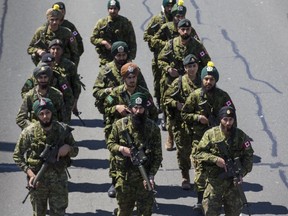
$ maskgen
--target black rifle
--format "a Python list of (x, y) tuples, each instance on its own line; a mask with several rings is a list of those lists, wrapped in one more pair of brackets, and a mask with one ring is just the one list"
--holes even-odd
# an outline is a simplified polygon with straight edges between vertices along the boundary
[[(36, 190), (37, 182), (39, 182), (49, 166), (54, 165), (55, 165), (58, 163), (57, 158), (59, 147), (64, 141), (64, 140), (69, 133), (74, 129), (70, 127), (66, 127), (68, 128), (65, 131), (65, 133), (57, 143), (53, 145), (50, 145), (46, 144), (45, 148), (41, 154), (40, 153), (40, 157), (43, 162), (41, 167), (37, 174), (33, 180), (32, 185), (34, 186), (30, 187), (29, 184), (29, 178), (28, 181), (28, 185), (26, 188), (29, 190), (26, 196), (22, 202), (23, 205), (30, 194), (33, 190)], [(66, 167), (66, 171), (69, 177), (70, 179), (71, 177)]]
[(134, 142), (132, 142), (131, 138), (127, 130), (124, 130), (123, 132), (125, 137), (127, 138), (128, 144), (130, 147), (131, 145), (131, 160), (133, 165), (138, 167), (139, 170), (144, 181), (145, 180), (147, 184), (147, 190), (151, 193), (152, 193), (155, 205), (157, 209), (159, 208), (158, 205), (157, 200), (156, 202), (155, 196), (157, 193), (157, 191), (153, 189), (153, 188), (147, 175), (145, 168), (143, 164), (147, 161), (147, 158), (143, 149), (143, 147), (139, 149), (137, 147)]
[(237, 187), (239, 194), (244, 206), (246, 207), (248, 215), (250, 216), (251, 215), (250, 213), (249, 204), (247, 200), (246, 196), (242, 188), (241, 179), (242, 178), (241, 171), (242, 168), (240, 158), (238, 157), (236, 157), (233, 159), (229, 157), (228, 158), (227, 150), (223, 143), (220, 143), (218, 146), (219, 149), (222, 154), (223, 154), (227, 171), (220, 174), (218, 177), (222, 179), (233, 179), (233, 184)]
[(211, 128), (216, 126), (219, 125), (219, 122), (216, 116), (213, 112), (213, 107), (209, 103), (204, 97), (204, 93), (202, 89), (200, 95), (201, 101), (198, 105), (204, 110), (203, 116), (204, 114), (208, 119), (208, 127)]

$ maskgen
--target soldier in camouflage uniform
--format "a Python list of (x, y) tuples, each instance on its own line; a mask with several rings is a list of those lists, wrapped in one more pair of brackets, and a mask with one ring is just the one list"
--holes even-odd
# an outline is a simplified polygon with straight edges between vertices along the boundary
[(16, 118), (16, 123), (22, 130), (28, 126), (33, 122), (37, 120), (37, 117), (33, 111), (32, 107), (34, 102), (41, 98), (45, 97), (50, 99), (53, 103), (55, 108), (55, 112), (53, 112), (53, 116), (55, 120), (63, 121), (63, 122), (67, 121), (67, 116), (66, 111), (64, 105), (63, 97), (60, 91), (54, 88), (49, 86), (49, 79), (52, 75), (52, 69), (48, 66), (41, 66), (35, 68), (33, 73), (38, 85), (37, 85), (25, 94), (23, 100)]
[(188, 130), (187, 126), (183, 120), (181, 116), (181, 111), (186, 99), (197, 87), (194, 82), (196, 80), (196, 76), (198, 69), (198, 59), (194, 55), (190, 54), (184, 58), (183, 62), (185, 73), (183, 76), (181, 75), (173, 81), (169, 87), (164, 94), (164, 104), (167, 108), (168, 113), (169, 123), (173, 125), (172, 130), (174, 139), (177, 149), (177, 155), (178, 165), (182, 175), (182, 189), (187, 190), (191, 188), (190, 181), (189, 171), (191, 167), (191, 162), (190, 158), (192, 147), (192, 133)]
[[(149, 119), (153, 120), (153, 121), (157, 122), (158, 118), (158, 112), (156, 107), (153, 102), (153, 99), (149, 91), (141, 86), (137, 85), (137, 78), (140, 72), (139, 68), (136, 64), (132, 63), (128, 63), (123, 65), (121, 69), (121, 76), (125, 83), (117, 87), (112, 90), (108, 97), (106, 97), (104, 105), (105, 109), (105, 134), (106, 144), (109, 135), (111, 131), (113, 123), (122, 118), (128, 116), (131, 112), (129, 105), (131, 95), (137, 92), (142, 92), (148, 98), (147, 102), (146, 113)], [(112, 185), (108, 192), (109, 196), (113, 195), (113, 186), (115, 183), (115, 171), (114, 166), (115, 164), (114, 159), (111, 154), (110, 159), (110, 167), (109, 174), (112, 179)]]
[(160, 84), (159, 84), (161, 77), (161, 72), (158, 67), (157, 64), (158, 55), (160, 51), (158, 48), (158, 50), (152, 47), (152, 39), (155, 34), (156, 34), (163, 24), (168, 23), (166, 22), (171, 22), (173, 18), (171, 11), (171, 10), (173, 6), (176, 2), (176, 0), (163, 0), (162, 5), (162, 11), (158, 14), (152, 17), (146, 28), (144, 32), (144, 41), (146, 41), (151, 51), (152, 53), (153, 51), (154, 56), (152, 60), (152, 70), (154, 78), (154, 97), (156, 97), (157, 104), (160, 109)]
[(79, 57), (83, 54), (84, 50), (84, 47), (82, 38), (79, 32), (76, 27), (73, 23), (66, 19), (65, 18), (66, 12), (66, 8), (64, 3), (62, 2), (57, 2), (52, 5), (52, 7), (53, 9), (55, 5), (58, 5), (59, 9), (61, 10), (62, 14), (63, 15), (61, 20), (60, 21), (60, 26), (65, 27), (71, 30), (71, 31), (75, 38), (77, 42), (77, 45)]
[[(195, 173), (194, 182), (195, 189), (198, 194), (198, 199), (197, 203), (194, 207), (195, 210), (198, 211), (202, 209), (201, 205), (203, 197), (203, 193), (206, 186), (206, 178), (205, 173), (201, 171), (203, 169), (195, 157), (195, 152), (198, 145), (205, 131), (214, 126), (218, 125), (219, 123), (217, 120), (217, 115), (220, 109), (224, 106), (230, 106), (235, 108), (229, 95), (224, 91), (216, 87), (216, 84), (219, 79), (219, 75), (218, 71), (212, 62), (209, 62), (207, 66), (202, 69), (201, 74), (202, 83), (202, 87), (197, 89), (189, 95), (183, 107), (182, 112), (182, 116), (184, 120), (188, 126), (193, 132), (192, 153), (192, 157), (194, 168)], [(235, 125), (236, 123), (236, 117), (235, 119)]]
[[(116, 196), (118, 204), (118, 216), (126, 216), (131, 215), (135, 204), (137, 208), (137, 215), (152, 215), (153, 203), (153, 194), (147, 190), (147, 182), (143, 180), (142, 176), (137, 165), (132, 163), (133, 156), (136, 156), (132, 149), (133, 148), (132, 143), (134, 143), (135, 148), (143, 152), (146, 157), (141, 164), (143, 165), (152, 188), (154, 188), (154, 178), (161, 164), (162, 159), (161, 140), (160, 130), (153, 120), (147, 119), (146, 111), (146, 107), (149, 103), (145, 94), (137, 92), (130, 96), (130, 105), (131, 115), (125, 117), (115, 122), (107, 143), (108, 148), (116, 161), (116, 183), (115, 187), (117, 192)], [(132, 142), (128, 142), (129, 136)]]
[[(30, 196), (34, 216), (45, 216), (47, 211), (47, 203), (49, 203), (49, 215), (54, 216), (64, 216), (66, 208), (68, 207), (68, 180), (66, 171), (68, 166), (71, 164), (70, 157), (76, 157), (78, 153), (78, 147), (75, 146), (75, 141), (71, 133), (68, 125), (53, 120), (52, 113), (54, 109), (53, 105), (50, 99), (46, 98), (41, 98), (40, 100), (36, 100), (33, 105), (33, 111), (39, 120), (23, 130), (15, 147), (13, 158), (15, 162), (27, 175), (28, 185), (31, 189)], [(43, 163), (43, 162), (40, 156), (44, 149), (48, 147), (55, 148), (51, 146), (59, 148), (55, 164), (49, 164), (46, 170), (38, 181), (34, 183), (35, 178)]]
[(72, 90), (74, 99), (74, 103), (70, 110), (66, 111), (71, 114), (71, 112), (75, 113), (79, 113), (78, 109), (77, 104), (81, 90), (82, 83), (80, 80), (79, 75), (77, 72), (77, 68), (75, 64), (71, 61), (63, 56), (63, 45), (62, 41), (58, 39), (53, 39), (49, 44), (49, 52), (53, 55), (55, 59), (53, 67), (53, 70), (58, 72), (59, 73), (64, 77), (65, 77), (68, 82), (68, 83)]
[[(104, 102), (106, 97), (111, 93), (112, 89), (122, 84), (123, 84), (123, 79), (120, 72), (122, 66), (128, 62), (129, 56), (129, 47), (125, 42), (121, 41), (113, 42), (111, 49), (111, 53), (114, 58), (114, 60), (101, 67), (98, 75), (93, 87), (93, 96), (96, 98), (95, 105), (100, 113), (104, 115)], [(137, 80), (137, 84), (143, 87), (148, 89), (146, 82), (141, 72), (140, 71)]]
[(72, 61), (77, 65), (79, 61), (79, 56), (77, 46), (77, 42), (74, 36), (70, 30), (64, 27), (60, 26), (60, 21), (63, 16), (59, 8), (55, 6), (56, 7), (48, 9), (46, 13), (47, 19), (47, 23), (37, 29), (31, 41), (27, 50), (28, 54), (32, 56), (31, 57), (35, 65), (37, 65), (44, 54), (48, 52), (48, 46), (50, 42), (54, 39), (60, 39), (64, 44), (64, 56)]
[(97, 22), (92, 34), (90, 38), (91, 43), (94, 45), (97, 52), (99, 54), (100, 66), (110, 62), (113, 60), (113, 56), (111, 54), (111, 47), (114, 42), (118, 41), (122, 41), (126, 42), (130, 50), (129, 56), (129, 60), (132, 60), (136, 58), (136, 53), (137, 49), (136, 38), (133, 26), (130, 20), (125, 17), (118, 14), (120, 9), (120, 2), (117, 0), (109, 0), (107, 6), (109, 15), (106, 17), (101, 19)]
[[(65, 116), (65, 123), (69, 122), (71, 118), (71, 112), (73, 108), (74, 103), (74, 99), (73, 92), (65, 76), (58, 71), (54, 69), (55, 62), (55, 58), (52, 54), (48, 53), (47, 53), (42, 56), (42, 57), (37, 67), (45, 66), (49, 66), (53, 71), (52, 75), (49, 80), (49, 85), (57, 89), (63, 94), (63, 98), (64, 102), (65, 112), (67, 115), (67, 120)], [(37, 80), (35, 78), (33, 74), (31, 77), (27, 79), (24, 85), (21, 90), (21, 95), (23, 99), (25, 95), (29, 90), (30, 90), (34, 88), (37, 84)]]
[[(231, 106), (226, 106), (221, 108), (218, 115), (221, 124), (206, 131), (197, 148), (196, 156), (202, 165), (207, 176), (207, 185), (204, 192), (203, 205), (204, 212), (206, 216), (211, 216), (220, 215), (222, 206), (224, 206), (225, 215), (234, 216), (239, 216), (243, 207), (243, 202), (236, 184), (241, 184), (243, 181), (243, 177), (252, 170), (253, 162), (253, 149), (250, 142), (251, 138), (240, 129), (234, 126), (235, 115), (235, 111)], [(227, 166), (227, 161), (232, 159), (232, 163), (236, 163), (238, 161), (240, 169), (239, 178), (237, 182), (233, 180), (233, 176), (229, 175), (229, 170)]]
[[(160, 53), (158, 57), (158, 65), (162, 72), (162, 77), (160, 82), (161, 86), (161, 94), (163, 95), (166, 90), (173, 80), (179, 76), (179, 74), (183, 74), (184, 69), (183, 68), (183, 58), (189, 54), (194, 54), (199, 60), (199, 70), (201, 70), (207, 63), (210, 59), (210, 57), (206, 51), (206, 50), (202, 43), (193, 37), (191, 35), (192, 28), (191, 27), (191, 22), (187, 19), (181, 19), (178, 24), (178, 28), (179, 36), (175, 38), (168, 41), (165, 46)], [(167, 150), (173, 150), (173, 136), (171, 126), (168, 121), (168, 138), (165, 146)], [(197, 86), (197, 79), (196, 82)]]

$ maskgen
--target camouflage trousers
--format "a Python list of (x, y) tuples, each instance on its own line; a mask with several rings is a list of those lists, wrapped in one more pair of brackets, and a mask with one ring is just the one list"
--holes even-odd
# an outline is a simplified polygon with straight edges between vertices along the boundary
[(226, 216), (239, 216), (243, 207), (243, 203), (241, 200), (240, 195), (238, 191), (236, 185), (235, 187), (232, 180), (215, 179), (211, 179), (209, 178), (207, 186), (204, 192), (203, 200), (202, 203), (205, 215), (206, 216), (211, 216), (220, 215), (222, 205), (224, 205), (224, 211)]
[(120, 216), (132, 216), (133, 211), (135, 205), (137, 209), (137, 215), (140, 216), (150, 216), (152, 215), (153, 203), (153, 195), (144, 188), (143, 181), (141, 176), (134, 178), (132, 173), (131, 173), (125, 177), (117, 177), (115, 190), (116, 188), (116, 197), (118, 204), (118, 211), (117, 215)]
[(49, 216), (65, 216), (65, 211), (68, 206), (68, 186), (67, 175), (64, 170), (60, 173), (54, 170), (49, 169), (44, 175), (38, 185), (36, 190), (32, 190), (30, 197), (30, 199), (33, 209), (33, 216), (46, 216), (47, 207), (47, 203), (49, 203)]
[(180, 170), (190, 170), (191, 168), (191, 159), (190, 159), (192, 147), (192, 135), (188, 133), (188, 132), (181, 122), (181, 121), (173, 120), (169, 120), (169, 122), (172, 126), (173, 135), (175, 144), (176, 144), (177, 150), (177, 157), (178, 165)]
[(154, 91), (154, 96), (157, 100), (158, 105), (160, 106), (161, 95), (160, 88), (160, 82), (162, 74), (162, 72), (159, 68), (157, 63), (157, 59), (153, 58), (152, 61), (152, 71), (154, 79), (153, 81)]
[(196, 136), (198, 135), (193, 134), (192, 149), (191, 159), (193, 162), (194, 172), (194, 189), (199, 192), (202, 191), (204, 191), (206, 187), (206, 184), (207, 176), (202, 166), (195, 156), (195, 154), (197, 146), (198, 145), (201, 138), (202, 137)]

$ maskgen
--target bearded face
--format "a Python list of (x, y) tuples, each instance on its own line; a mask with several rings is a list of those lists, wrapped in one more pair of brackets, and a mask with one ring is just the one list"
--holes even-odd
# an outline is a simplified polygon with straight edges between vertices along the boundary
[(139, 132), (143, 132), (143, 126), (145, 125), (146, 117), (145, 108), (141, 106), (134, 106), (136, 107), (132, 107), (132, 123), (134, 128)]
[(52, 112), (51, 111), (47, 109), (43, 109), (43, 111), (42, 109), (38, 115), (38, 118), (40, 123), (43, 128), (47, 128), (51, 126), (53, 117), (52, 114)]

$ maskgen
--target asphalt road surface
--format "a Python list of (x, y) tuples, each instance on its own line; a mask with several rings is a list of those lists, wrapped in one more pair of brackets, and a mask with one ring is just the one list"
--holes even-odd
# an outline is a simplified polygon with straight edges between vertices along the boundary
[[(229, 93), (237, 109), (239, 127), (254, 139), (253, 145), (255, 152), (253, 171), (245, 178), (244, 189), (253, 215), (288, 215), (288, 154), (286, 137), (288, 121), (287, 113), (288, 55), (287, 24), (288, 0), (255, 0), (247, 1), (225, 0), (220, 1), (210, 0), (185, 0), (188, 9), (186, 17), (191, 20), (220, 73), (220, 79), (217, 85)], [(29, 43), (36, 29), (45, 22), (45, 12), (55, 2), (46, 0), (26, 0), (16, 1), (0, 0), (0, 67), (1, 71), (0, 94), (0, 215), (7, 216), (32, 215), (29, 199), (23, 206), (22, 201), (27, 192), (25, 188), (25, 174), (19, 170), (13, 162), (12, 155), (20, 130), (14, 121), (21, 103), (20, 90), (25, 81), (34, 69), (32, 62), (26, 51)], [(102, 116), (95, 109), (92, 94), (92, 87), (98, 72), (98, 61), (96, 52), (89, 40), (96, 21), (107, 14), (107, 0), (94, 0), (70, 1), (66, 0), (67, 13), (66, 18), (76, 24), (84, 40), (85, 52), (81, 58), (79, 70), (88, 89), (80, 95), (79, 106), (86, 124), (85, 128), (77, 118), (73, 116), (72, 125), (75, 129), (73, 133), (80, 148), (80, 153), (69, 170), (72, 177), (69, 184), (70, 194), (70, 201), (67, 213), (74, 216), (109, 215), (116, 206), (116, 200), (106, 196), (111, 181), (108, 176), (108, 153), (104, 141)], [(193, 215), (192, 206), (196, 201), (195, 191), (182, 191), (181, 186), (181, 176), (176, 161), (176, 151), (168, 152), (163, 148), (163, 164), (156, 177), (158, 193), (156, 197), (160, 207), (153, 215), (164, 215), (185, 216)], [(136, 62), (140, 67), (152, 93), (152, 73), (150, 68), (152, 55), (143, 39), (143, 32), (150, 18), (160, 12), (161, 0), (122, 0), (120, 13), (132, 20), (136, 32), (138, 48)], [(162, 132), (163, 147), (167, 137), (167, 132)], [(193, 169), (191, 175), (193, 179)]]

